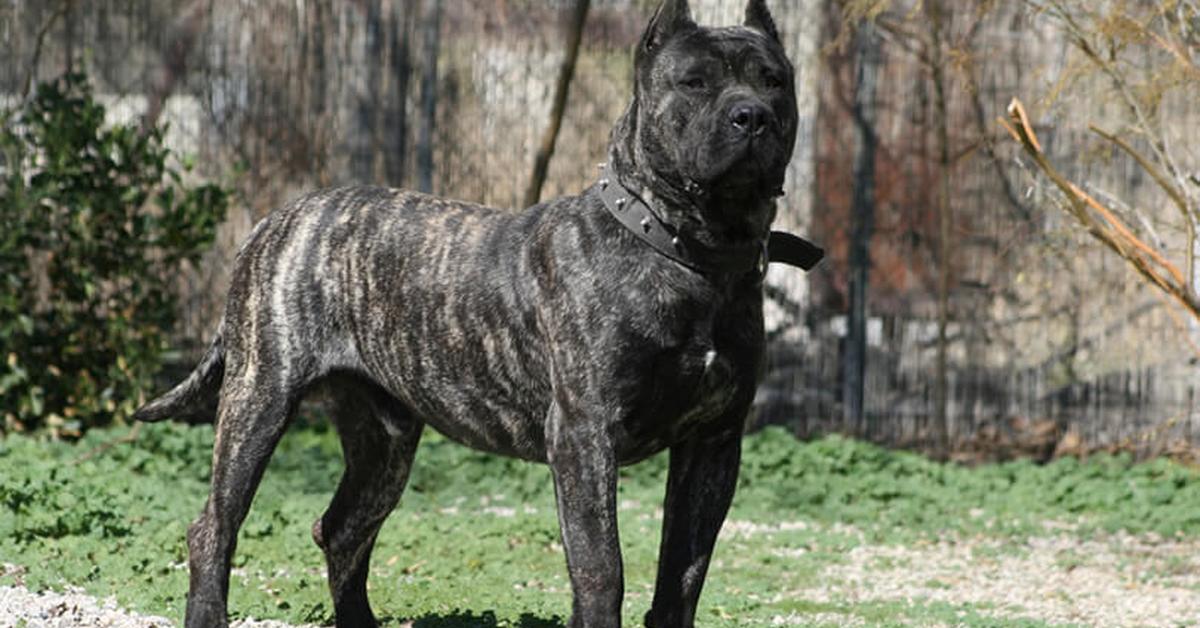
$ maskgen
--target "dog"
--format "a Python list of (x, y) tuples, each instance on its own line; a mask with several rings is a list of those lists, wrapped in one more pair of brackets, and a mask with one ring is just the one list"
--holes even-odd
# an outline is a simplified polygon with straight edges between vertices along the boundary
[(548, 464), (554, 479), (561, 534), (573, 595), (571, 628), (619, 627), (624, 576), (617, 526), (617, 469), (669, 448), (670, 458), (656, 589), (644, 624), (651, 628), (691, 627), (716, 539), (734, 494), (744, 424), (764, 368), (763, 277), (771, 259), (810, 268), (821, 252), (800, 238), (770, 231), (798, 127), (793, 73), (765, 0), (749, 0), (744, 25), (709, 29), (693, 22), (687, 0), (665, 0), (656, 11), (635, 51), (635, 94), (612, 132), (608, 164), (585, 192), (511, 212), (394, 189), (351, 187), (312, 193), (271, 214), (258, 224), (238, 253), (223, 319), (206, 356), (181, 384), (136, 412), (137, 420), (216, 421), (211, 491), (203, 510), (188, 530), (190, 584), (185, 615), (187, 628), (226, 626), (230, 566), (237, 536), (269, 458), (300, 400), (314, 388), (324, 389), (345, 456), (345, 471), (328, 510), (314, 523), (311, 534), (325, 555), (337, 627), (377, 626), (367, 598), (368, 561), (380, 526), (401, 497), (422, 430), (427, 424), (466, 446)]

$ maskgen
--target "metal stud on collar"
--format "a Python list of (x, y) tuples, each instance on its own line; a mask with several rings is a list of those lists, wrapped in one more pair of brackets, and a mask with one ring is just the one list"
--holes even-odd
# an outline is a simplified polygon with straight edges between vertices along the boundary
[(615, 220), (659, 253), (698, 272), (730, 274), (757, 273), (761, 276), (767, 261), (764, 244), (711, 249), (688, 239), (687, 235), (679, 232), (656, 215), (650, 205), (631, 190), (604, 164), (600, 164), (601, 172), (598, 178), (600, 197), (604, 206)]

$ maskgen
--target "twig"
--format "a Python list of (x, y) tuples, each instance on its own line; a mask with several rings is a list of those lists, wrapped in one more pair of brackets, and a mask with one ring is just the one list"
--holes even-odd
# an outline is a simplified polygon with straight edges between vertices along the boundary
[(1156, 292), (1157, 296), (1164, 301), (1165, 309), (1173, 324), (1180, 333), (1179, 336), (1182, 337), (1197, 359), (1200, 359), (1200, 346), (1193, 340), (1191, 331), (1185, 321), (1181, 319), (1171, 304), (1167, 296), (1161, 292)]
[(1116, 145), (1137, 161), (1144, 171), (1148, 173), (1172, 200), (1182, 214), (1186, 229), (1187, 237), (1186, 265), (1187, 275), (1187, 284), (1189, 288), (1195, 286), (1195, 260), (1197, 236), (1196, 222), (1200, 218), (1189, 202), (1184, 192), (1155, 167), (1153, 163), (1137, 151), (1123, 139), (1100, 129), (1094, 125), (1089, 125), (1090, 130)]
[(1155, 40), (1156, 43), (1174, 57), (1186, 73), (1190, 75), (1193, 79), (1200, 78), (1200, 67), (1174, 45), (1157, 33), (1149, 32), (1148, 35)]
[(135, 423), (132, 429), (125, 436), (100, 444), (72, 461), (72, 465), (77, 465), (105, 453), (119, 445), (133, 443), (139, 436), (143, 423)]
[(1141, 167), (1150, 175), (1167, 194), (1180, 210), (1189, 223), (1195, 218), (1181, 190), (1170, 180), (1148, 159), (1142, 155), (1127, 142), (1114, 134), (1106, 132), (1093, 124), (1088, 129), (1119, 147), (1138, 162)]
[(148, 132), (154, 128), (178, 82), (186, 77), (188, 69), (188, 59), (206, 17), (206, 0), (193, 0), (190, 6), (182, 10), (182, 14), (170, 28), (169, 42), (162, 54), (162, 63), (158, 79), (153, 83), (153, 88), (147, 95), (147, 108), (142, 121), (143, 132)]
[(1038, 167), (1065, 194), (1067, 210), (1086, 228), (1089, 233), (1122, 257), (1143, 277), (1184, 306), (1196, 319), (1200, 320), (1200, 302), (1178, 268), (1153, 247), (1141, 240), (1110, 210), (1062, 175), (1050, 164), (1030, 124), (1023, 105), (1014, 98), (1008, 109), (1010, 120), (999, 121), (1020, 144)]
[(21, 98), (25, 99), (28, 95), (31, 88), (33, 76), (37, 71), (45, 39), (55, 22), (66, 14), (73, 3), (73, 0), (63, 0), (58, 7), (41, 25), (35, 39), (35, 44), (31, 61), (23, 82), (21, 92)]
[(523, 206), (528, 207), (539, 202), (546, 177), (550, 161), (554, 153), (566, 108), (571, 83), (575, 74), (578, 56), (590, 7), (590, 0), (576, 0), (571, 17), (563, 62), (560, 68), (551, 109), (549, 124), (544, 133), (535, 158), (534, 168), (525, 194)]
[(1063, 5), (1057, 1), (1051, 1), (1054, 12), (1067, 26), (1067, 30), (1074, 40), (1077, 48), (1110, 79), (1136, 120), (1138, 128), (1150, 139), (1150, 144), (1158, 161), (1171, 172), (1172, 177), (1178, 178), (1179, 170), (1174, 161), (1160, 141), (1154, 141), (1155, 127), (1126, 79), (1101, 52), (1095, 49), (1087, 39), (1086, 31)]
[(1155, 227), (1150, 217), (1137, 207), (1129, 205), (1112, 193), (1102, 189), (1097, 189), (1096, 194), (1101, 197), (1108, 206), (1118, 208), (1121, 212), (1120, 216), (1129, 223), (1134, 219), (1141, 224), (1142, 228), (1147, 234), (1154, 247), (1161, 250), (1167, 247), (1166, 243)]

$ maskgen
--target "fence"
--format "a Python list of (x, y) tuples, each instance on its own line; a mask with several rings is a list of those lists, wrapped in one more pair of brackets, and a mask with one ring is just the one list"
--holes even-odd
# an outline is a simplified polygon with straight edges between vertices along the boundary
[[(788, 425), (802, 435), (839, 430), (894, 444), (929, 445), (938, 433), (939, 377), (944, 384), (949, 437), (959, 446), (1034, 454), (1130, 443), (1148, 452), (1195, 441), (1192, 330), (1129, 271), (1067, 225), (1018, 164), (994, 121), (1012, 96), (1034, 99), (1065, 69), (1067, 42), (1019, 3), (961, 3), (947, 20), (945, 33), (956, 64), (947, 77), (946, 123), (956, 152), (951, 169), (951, 241), (943, 248), (936, 188), (947, 167), (937, 159), (937, 113), (929, 66), (897, 30), (881, 39), (875, 229), (871, 242), (863, 418), (847, 417), (844, 394), (855, 133), (851, 112), (854, 59), (838, 42), (842, 5), (823, 0), (770, 3), (797, 69), (801, 124), (780, 224), (825, 243), (831, 257), (811, 276), (773, 268), (770, 275), (771, 369), (758, 398), (759, 420)], [(254, 3), (217, 0), (54, 2), (15, 0), (0, 7), (0, 44), (13, 53), (0, 60), (0, 93), (19, 94), (27, 73), (46, 79), (70, 65), (86, 64), (116, 118), (131, 120), (155, 110), (172, 125), (171, 144), (196, 157), (200, 174), (233, 182), (240, 199), (213, 252), (180, 283), (185, 305), (180, 344), (196, 350), (215, 325), (234, 250), (258, 218), (304, 189), (352, 181), (427, 188), (436, 193), (513, 208), (519, 205), (548, 114), (572, 1), (501, 0), (467, 3), (438, 0), (266, 0)], [(628, 103), (632, 49), (652, 9), (652, 0), (593, 0), (563, 128), (542, 196), (572, 193), (587, 185), (604, 154), (609, 126)], [(1059, 163), (1116, 196), (1158, 203), (1136, 169), (1114, 156), (1088, 159), (1086, 123), (1106, 114), (1081, 98), (1045, 115), (1043, 136)], [(743, 0), (692, 0), (699, 21), (726, 24), (742, 15)], [(1180, 102), (1164, 111), (1182, 133), (1199, 123), (1194, 103)], [(946, 341), (939, 340), (937, 285), (945, 273), (948, 284)], [(40, 52), (36, 35), (48, 24)], [(895, 15), (912, 11), (898, 0)], [(939, 344), (947, 365), (938, 367)]]

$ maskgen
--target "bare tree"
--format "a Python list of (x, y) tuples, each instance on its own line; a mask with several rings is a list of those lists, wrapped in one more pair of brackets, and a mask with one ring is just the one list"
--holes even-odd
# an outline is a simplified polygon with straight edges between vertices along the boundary
[(576, 0), (571, 16), (564, 57), (557, 79), (553, 103), (548, 124), (539, 146), (528, 188), (525, 195), (524, 206), (528, 207), (539, 202), (551, 158), (554, 152), (566, 107), (570, 86), (574, 76), (580, 47), (590, 5), (590, 0)]
[(876, 132), (877, 110), (877, 89), (881, 56), (880, 43), (873, 20), (861, 21), (856, 34), (856, 77), (852, 111), (858, 135), (855, 158), (852, 209), (854, 225), (850, 245), (850, 273), (848, 327), (843, 368), (843, 392), (844, 414), (848, 423), (862, 425), (865, 419), (864, 394), (867, 353), (867, 292), (871, 266), (870, 245), (874, 224), (875, 198), (875, 163), (878, 140)]
[(61, 0), (55, 9), (43, 22), (39, 28), (34, 40), (34, 46), (31, 60), (23, 81), (21, 91), (22, 97), (28, 96), (33, 82), (36, 76), (41, 56), (47, 36), (54, 25), (59, 19), (64, 19), (73, 6), (73, 0)]
[(178, 83), (186, 78), (189, 58), (212, 10), (212, 0), (191, 0), (170, 28), (166, 46), (162, 52), (162, 62), (155, 80), (148, 95), (147, 109), (143, 117), (142, 126), (145, 130), (152, 129), (157, 124), (167, 100), (175, 90)]
[(417, 149), (418, 190), (429, 193), (433, 191), (434, 149), (434, 130), (436, 125), (438, 60), (440, 48), (440, 38), (442, 10), (442, 0), (430, 0), (422, 30), (424, 37), (424, 70), (421, 80), (421, 118)]
[(937, 302), (938, 334), (934, 410), (934, 436), (943, 449), (949, 447), (947, 334), (950, 317), (950, 297), (953, 248), (953, 208), (951, 204), (950, 181), (952, 164), (949, 131), (950, 124), (947, 103), (947, 83), (943, 33), (948, 21), (942, 0), (925, 0), (924, 7), (929, 26), (929, 36), (927, 58), (933, 88), (939, 172), (937, 199), (938, 223), (938, 263)]

